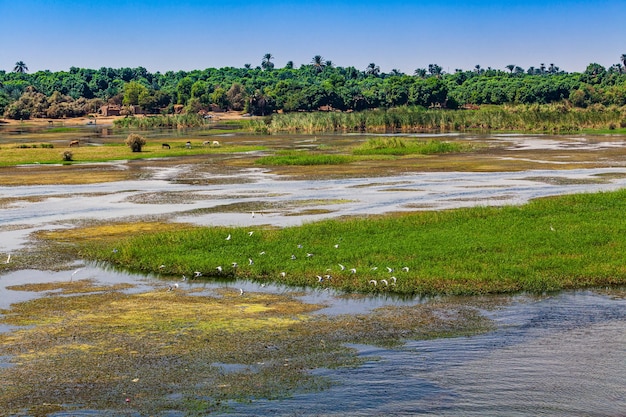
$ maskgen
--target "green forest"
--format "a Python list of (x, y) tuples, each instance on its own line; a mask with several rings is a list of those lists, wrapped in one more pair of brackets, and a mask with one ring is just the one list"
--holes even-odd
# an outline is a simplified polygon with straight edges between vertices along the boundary
[(265, 54), (259, 66), (246, 65), (242, 68), (227, 67), (188, 71), (150, 73), (144, 67), (87, 69), (73, 67), (67, 72), (38, 71), (30, 74), (24, 62), (18, 61), (12, 71), (0, 71), (0, 116), (11, 119), (78, 117), (97, 112), (104, 104), (116, 105), (129, 114), (131, 106), (150, 114), (194, 113), (215, 110), (232, 110), (257, 115), (267, 115), (279, 111), (284, 113), (321, 110), (356, 111), (411, 106), (448, 109), (469, 108), (482, 105), (566, 103), (569, 107), (586, 108), (622, 107), (626, 105), (626, 54), (621, 55), (619, 62), (607, 68), (595, 63), (589, 64), (584, 72), (565, 72), (553, 64), (543, 64), (525, 69), (512, 64), (503, 69), (483, 68), (479, 65), (470, 70), (456, 70), (447, 74), (439, 65), (433, 64), (415, 70), (412, 75), (396, 70), (384, 74), (374, 62), (364, 69), (336, 66), (319, 55), (313, 57), (310, 63), (295, 69), (292, 61), (282, 68), (275, 68), (272, 54)]

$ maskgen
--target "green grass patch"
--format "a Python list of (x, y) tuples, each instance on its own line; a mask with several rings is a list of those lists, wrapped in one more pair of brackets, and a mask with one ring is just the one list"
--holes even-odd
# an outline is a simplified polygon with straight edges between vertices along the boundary
[(370, 139), (364, 144), (353, 150), (353, 154), (358, 155), (390, 155), (399, 156), (415, 154), (420, 154), (427, 155), (456, 152), (462, 151), (466, 149), (462, 144), (444, 141), (434, 140), (423, 141), (411, 140), (406, 140), (396, 137), (388, 138), (374, 138)]
[(568, 196), (537, 200), (523, 206), (467, 208), (440, 212), (422, 212), (366, 218), (336, 219), (281, 229), (251, 228), (195, 227), (182, 231), (144, 233), (127, 238), (84, 242), (80, 247), (81, 256), (98, 261), (105, 261), (127, 269), (181, 275), (201, 271), (204, 277), (242, 278), (301, 286), (331, 287), (350, 292), (389, 292), (412, 295), (511, 293), (522, 291), (539, 292), (604, 285), (626, 284), (626, 268), (622, 259), (626, 249), (626, 224), (622, 219), (626, 204), (626, 190), (614, 192)]
[(353, 156), (332, 154), (324, 154), (305, 151), (280, 151), (275, 155), (261, 157), (254, 162), (259, 165), (275, 166), (296, 165), (300, 165), (304, 166), (311, 165), (338, 165), (350, 163), (356, 160)]
[[(112, 143), (101, 145), (90, 145), (82, 144), (77, 147), (54, 148), (49, 146), (21, 145), (14, 147), (3, 147), (0, 151), (0, 166), (9, 166), (33, 164), (55, 164), (64, 163), (62, 152), (70, 150), (72, 154), (73, 163), (88, 162), (102, 162), (118, 160), (130, 160), (152, 158), (179, 157), (183, 156), (224, 153), (246, 152), (265, 149), (263, 146), (253, 145), (224, 145), (217, 147), (203, 146), (201, 141), (193, 142), (190, 150), (185, 146), (186, 140), (179, 139), (172, 141), (168, 139), (161, 141), (152, 140), (148, 139), (148, 143), (143, 147), (141, 152), (132, 152), (129, 147), (122, 143)], [(161, 144), (166, 141), (170, 144), (170, 149), (164, 149)]]

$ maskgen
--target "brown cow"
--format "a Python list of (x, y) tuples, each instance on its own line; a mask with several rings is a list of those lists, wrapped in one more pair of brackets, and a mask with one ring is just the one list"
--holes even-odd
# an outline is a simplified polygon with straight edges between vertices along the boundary
[(71, 147), (75, 147), (74, 146), (78, 147), (80, 142), (78, 140), (74, 140), (69, 143), (70, 148)]

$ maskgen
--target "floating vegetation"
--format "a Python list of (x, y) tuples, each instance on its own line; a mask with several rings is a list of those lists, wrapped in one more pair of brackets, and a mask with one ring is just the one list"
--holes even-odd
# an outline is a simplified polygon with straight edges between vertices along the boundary
[[(310, 314), (322, 306), (301, 303), (286, 295), (247, 293), (225, 288), (215, 295), (199, 295), (180, 288), (173, 291), (159, 290), (136, 294), (125, 294), (113, 288), (109, 291), (95, 292), (101, 288), (87, 280), (74, 283), (44, 285), (30, 289), (61, 289), (65, 293), (51, 292), (48, 296), (12, 305), (11, 310), (1, 310), (0, 322), (15, 326), (29, 326), (0, 336), (0, 356), (9, 359), (13, 366), (0, 368), (4, 388), (0, 392), (1, 416), (24, 412), (31, 414), (91, 409), (122, 413), (152, 415), (175, 411), (190, 413), (197, 412), (226, 411), (230, 401), (249, 401), (284, 398), (300, 392), (324, 390), (333, 382), (308, 372), (313, 368), (355, 366), (363, 362), (346, 343), (374, 343), (391, 347), (409, 338), (424, 338), (470, 334), (491, 329), (491, 324), (479, 314), (476, 308), (450, 303), (435, 303), (405, 308), (385, 308), (368, 315), (327, 316)], [(65, 296), (79, 288), (89, 294)]]

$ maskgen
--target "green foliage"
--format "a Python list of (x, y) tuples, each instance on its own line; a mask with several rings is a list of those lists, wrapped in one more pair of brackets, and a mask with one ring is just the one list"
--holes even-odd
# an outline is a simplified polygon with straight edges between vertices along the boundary
[[(42, 110), (20, 104), (12, 106), (30, 86), (48, 99), (56, 92), (69, 100), (54, 103), (58, 107), (71, 107), (72, 101), (98, 99), (103, 102), (112, 101), (129, 105), (139, 105), (153, 113), (173, 113), (175, 104), (186, 106), (188, 111), (209, 110), (212, 105), (265, 116), (277, 110), (289, 112), (310, 111), (326, 108), (357, 111), (380, 108), (390, 108), (404, 105), (454, 109), (464, 105), (545, 104), (571, 101), (575, 106), (586, 107), (595, 104), (623, 106), (625, 101), (626, 73), (620, 63), (607, 69), (597, 64), (590, 64), (584, 73), (565, 73), (552, 64), (529, 68), (528, 72), (511, 64), (503, 70), (485, 69), (478, 66), (472, 71), (458, 70), (454, 73), (446, 74), (438, 64), (430, 64), (427, 69), (417, 69), (413, 75), (406, 75), (395, 69), (388, 74), (380, 72), (380, 67), (373, 63), (361, 70), (351, 67), (337, 67), (317, 54), (309, 64), (296, 69), (291, 65), (274, 69), (273, 57), (270, 53), (264, 55), (259, 68), (248, 65), (243, 68), (208, 68), (203, 70), (151, 73), (144, 68), (101, 68), (97, 70), (72, 67), (69, 72), (0, 72), (0, 109), (9, 110), (7, 117), (22, 118), (36, 116)], [(58, 108), (51, 111), (52, 117), (69, 116), (68, 110)]]

